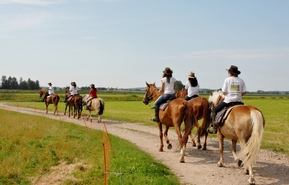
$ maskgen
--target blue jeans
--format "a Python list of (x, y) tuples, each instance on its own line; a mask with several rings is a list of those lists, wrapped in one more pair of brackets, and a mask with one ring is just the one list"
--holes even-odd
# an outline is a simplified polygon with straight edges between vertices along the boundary
[(172, 97), (175, 97), (175, 94), (163, 94), (155, 101), (154, 106), (154, 107), (158, 107), (163, 103), (164, 103)]

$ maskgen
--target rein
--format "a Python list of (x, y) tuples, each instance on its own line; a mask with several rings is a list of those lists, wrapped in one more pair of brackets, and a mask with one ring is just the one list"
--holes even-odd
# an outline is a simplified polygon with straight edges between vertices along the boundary
[(154, 90), (153, 89), (151, 93), (148, 97), (147, 95), (147, 99), (149, 100), (149, 103), (153, 98), (154, 91), (158, 89), (156, 87)]

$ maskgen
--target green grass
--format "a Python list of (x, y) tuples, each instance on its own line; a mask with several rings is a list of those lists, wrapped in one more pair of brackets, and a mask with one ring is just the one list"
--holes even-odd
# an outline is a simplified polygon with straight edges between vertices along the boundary
[[(35, 116), (8, 111), (0, 109), (0, 165), (2, 170), (0, 172), (0, 184), (32, 184), (32, 181), (37, 177), (47, 174), (51, 171), (51, 167), (57, 165), (65, 160), (68, 164), (77, 163), (82, 164), (76, 170), (73, 175), (78, 180), (67, 180), (63, 184), (103, 184), (104, 175), (103, 142), (103, 132), (94, 130), (73, 124), (46, 118), (39, 116)], [(167, 167), (153, 160), (151, 156), (143, 152), (138, 148), (127, 141), (111, 135), (112, 146), (112, 150), (107, 150), (108, 156), (112, 156), (109, 160), (109, 171), (112, 172), (109, 179), (109, 184), (119, 184), (120, 180), (124, 184), (146, 184), (155, 185), (162, 184), (179, 184), (178, 180)]]

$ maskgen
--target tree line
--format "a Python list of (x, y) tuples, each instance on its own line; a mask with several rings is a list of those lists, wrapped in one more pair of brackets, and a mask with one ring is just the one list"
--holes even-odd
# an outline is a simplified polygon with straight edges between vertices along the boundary
[(28, 78), (27, 82), (26, 80), (23, 80), (22, 76), (19, 81), (14, 77), (9, 76), (8, 79), (4, 74), (1, 79), (1, 84), (0, 89), (12, 89), (29, 90), (35, 90), (40, 89), (39, 81), (38, 80), (34, 81), (29, 78)]

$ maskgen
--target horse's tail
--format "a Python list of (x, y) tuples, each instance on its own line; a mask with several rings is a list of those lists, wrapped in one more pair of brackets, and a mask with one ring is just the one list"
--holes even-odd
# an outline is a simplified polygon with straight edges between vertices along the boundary
[(101, 115), (103, 114), (104, 110), (104, 101), (101, 99), (99, 99), (99, 101), (100, 105), (98, 114)]
[(252, 165), (256, 161), (257, 157), (261, 144), (263, 133), (265, 122), (263, 115), (259, 110), (255, 109), (251, 109), (251, 113), (252, 125), (253, 128), (251, 136), (245, 145), (238, 154), (238, 157), (243, 159), (243, 163), (246, 170), (247, 168), (247, 166)]
[(201, 138), (202, 137), (207, 134), (208, 134), (208, 129), (211, 124), (211, 112), (210, 105), (207, 99), (203, 98), (203, 113), (202, 111), (203, 115), (203, 121), (202, 125), (198, 130), (198, 134)]
[(179, 147), (181, 148), (186, 145), (188, 138), (188, 137), (191, 133), (192, 128), (196, 121), (195, 114), (194, 116), (193, 106), (190, 106), (188, 102), (186, 102), (184, 103), (185, 107), (184, 114), (185, 112), (184, 119), (184, 125), (185, 123), (184, 133), (181, 139), (180, 138), (180, 142)]
[(81, 113), (82, 111), (82, 107), (83, 109), (82, 102), (82, 96), (79, 96), (78, 104), (78, 108)]

